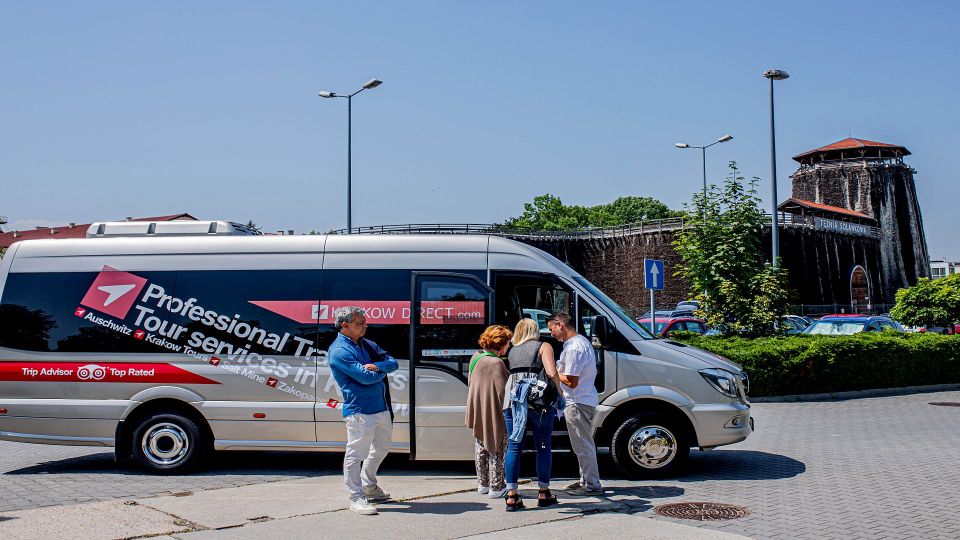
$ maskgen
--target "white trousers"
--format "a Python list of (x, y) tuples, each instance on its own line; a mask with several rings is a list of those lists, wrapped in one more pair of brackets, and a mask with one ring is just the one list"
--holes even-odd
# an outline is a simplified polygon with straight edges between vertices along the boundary
[(570, 403), (563, 409), (571, 446), (578, 459), (580, 471), (580, 481), (582, 485), (594, 490), (601, 489), (596, 447), (592, 435), (591, 428), (596, 408), (588, 405)]
[(377, 470), (390, 449), (393, 429), (389, 410), (374, 414), (353, 414), (344, 419), (347, 430), (347, 444), (344, 459), (344, 479), (351, 501), (365, 497), (363, 489), (371, 489), (377, 486)]

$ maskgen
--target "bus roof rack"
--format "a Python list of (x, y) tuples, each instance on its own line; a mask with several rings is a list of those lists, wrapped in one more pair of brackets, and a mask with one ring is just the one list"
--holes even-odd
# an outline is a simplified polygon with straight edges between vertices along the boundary
[(259, 229), (238, 223), (220, 220), (210, 221), (178, 220), (174, 221), (134, 221), (96, 222), (90, 225), (86, 234), (86, 238), (129, 237), (159, 237), (182, 236), (238, 236), (259, 235), (263, 234)]

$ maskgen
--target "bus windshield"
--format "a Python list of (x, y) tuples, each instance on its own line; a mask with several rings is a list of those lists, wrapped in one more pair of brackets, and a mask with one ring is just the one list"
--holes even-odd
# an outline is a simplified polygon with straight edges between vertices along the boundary
[(638, 333), (644, 339), (655, 339), (648, 329), (642, 326), (625, 312), (620, 306), (583, 277), (575, 276), (573, 279), (582, 286), (592, 295), (618, 316), (624, 322)]

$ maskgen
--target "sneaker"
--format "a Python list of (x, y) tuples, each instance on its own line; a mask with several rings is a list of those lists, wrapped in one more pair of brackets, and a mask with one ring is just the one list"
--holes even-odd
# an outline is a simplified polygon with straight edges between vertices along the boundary
[(497, 491), (490, 488), (488, 496), (491, 499), (500, 499), (504, 498), (506, 494), (509, 490), (505, 487)]
[(576, 482), (570, 484), (564, 489), (568, 490), (572, 490), (581, 488), (583, 485), (580, 481), (576, 481)]
[(580, 485), (580, 486), (570, 489), (566, 491), (567, 494), (573, 496), (598, 496), (603, 494), (602, 488), (592, 489), (586, 486)]
[(487, 494), (489, 491), (489, 487), (487, 486), (481, 486), (483, 485), (477, 487), (477, 493), (483, 495), (483, 494)]
[(378, 510), (365, 499), (361, 498), (350, 502), (350, 510), (358, 514), (363, 515), (378, 515)]
[(364, 488), (364, 493), (368, 502), (384, 502), (390, 500), (390, 496), (387, 492), (386, 494), (379, 486), (375, 486), (371, 488)]

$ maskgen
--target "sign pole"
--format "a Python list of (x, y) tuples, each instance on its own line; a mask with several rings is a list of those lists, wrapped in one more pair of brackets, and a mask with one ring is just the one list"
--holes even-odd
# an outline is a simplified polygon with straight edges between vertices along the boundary
[(650, 301), (651, 317), (650, 330), (652, 334), (656, 337), (655, 324), (656, 315), (655, 314), (654, 289), (650, 288)]
[(662, 290), (664, 287), (663, 279), (664, 271), (663, 261), (654, 259), (643, 259), (644, 271), (644, 286), (650, 290), (650, 331), (653, 336), (657, 338), (656, 326), (655, 299), (654, 290)]

